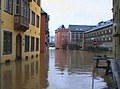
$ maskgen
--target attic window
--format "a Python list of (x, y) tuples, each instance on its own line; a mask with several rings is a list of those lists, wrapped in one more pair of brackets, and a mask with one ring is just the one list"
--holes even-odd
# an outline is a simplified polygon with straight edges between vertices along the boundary
[(78, 30), (78, 28), (75, 29)]

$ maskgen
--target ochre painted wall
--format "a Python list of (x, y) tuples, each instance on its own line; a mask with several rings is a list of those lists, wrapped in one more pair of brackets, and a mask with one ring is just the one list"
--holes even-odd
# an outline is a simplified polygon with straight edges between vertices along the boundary
[[(40, 24), (41, 15), (40, 14), (40, 10), (41, 10), (39, 6), (36, 4), (38, 3), (36, 3), (32, 0), (32, 2), (30, 4), (30, 19), (29, 30), (28, 30), (24, 33), (24, 37), (25, 35), (29, 35), (35, 37), (35, 39), (38, 38), (40, 39), (40, 25), (39, 28), (35, 26), (31, 25), (32, 20), (31, 22), (32, 19), (31, 16), (32, 15), (32, 11), (35, 12), (35, 18), (37, 14), (39, 17), (39, 22)], [(23, 53), (23, 58), (24, 60), (27, 55), (29, 60), (30, 59), (31, 59), (32, 54), (35, 58), (36, 55), (40, 55), (40, 52), (39, 51), (29, 52), (24, 52), (24, 49), (22, 53)], [(36, 42), (35, 40), (35, 45), (33, 46), (36, 46)], [(30, 42), (31, 44), (31, 40), (30, 38)], [(36, 25), (36, 20), (35, 23)], [(39, 43), (40, 45), (40, 40)], [(31, 45), (29, 46), (31, 47)], [(36, 47), (35, 48), (36, 50)], [(39, 48), (40, 48), (40, 47), (39, 46)], [(32, 48), (30, 48), (30, 49), (31, 49)]]
[[(2, 21), (0, 27), (1, 25), (1, 30), (0, 28), (1, 32), (0, 39), (1, 43), (0, 41), (1, 45), (0, 46), (1, 46), (1, 50), (0, 51), (1, 51), (0, 58), (0, 63), (5, 63), (6, 60), (15, 61), (16, 55), (16, 38), (17, 34), (20, 34), (22, 37), (21, 41), (22, 43), (22, 48), (21, 46), (22, 54), (21, 52), (22, 56), (22, 60), (25, 60), (25, 57), (28, 56), (28, 59), (31, 59), (32, 54), (33, 55), (35, 59), (37, 54), (39, 58), (40, 53), (39, 49), (38, 51), (35, 50), (34, 52), (28, 51), (30, 52), (26, 52), (24, 51), (25, 49), (25, 35), (29, 35), (30, 37), (30, 44), (31, 42), (31, 36), (35, 37), (35, 42), (34, 46), (35, 46), (34, 48), (36, 49), (36, 38), (39, 38), (40, 39), (40, 25), (38, 29), (36, 26), (31, 25), (31, 11), (34, 11), (35, 12), (35, 16), (38, 15), (39, 17), (39, 21), (41, 18), (40, 7), (32, 0), (32, 2), (30, 2), (30, 20), (29, 29), (25, 32), (18, 30), (14, 29), (14, 7), (13, 10), (13, 15), (9, 14), (4, 11), (4, 0), (1, 0), (2, 5), (1, 12), (1, 16), (2, 20), (1, 18)], [(3, 44), (4, 46), (3, 41), (3, 36), (4, 38), (3, 33), (4, 30), (12, 32), (12, 53), (8, 55), (3, 55)], [(15, 1), (14, 3), (13, 1), (13, 7), (14, 5)], [(40, 45), (40, 40), (39, 42)], [(36, 24), (36, 21), (35, 22)], [(40, 21), (39, 22), (40, 24)], [(31, 45), (30, 46), (31, 48)]]

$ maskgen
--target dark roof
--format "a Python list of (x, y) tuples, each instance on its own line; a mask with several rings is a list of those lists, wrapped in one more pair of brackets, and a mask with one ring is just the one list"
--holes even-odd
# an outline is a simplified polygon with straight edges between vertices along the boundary
[(95, 27), (96, 26), (90, 25), (69, 25), (69, 29), (72, 31), (86, 31), (91, 29)]
[(65, 27), (66, 26), (62, 25), (58, 28), (62, 30), (63, 29), (65, 29)]
[(41, 9), (41, 13), (43, 14), (47, 14), (42, 8)]
[(97, 24), (96, 27), (89, 30), (85, 32), (85, 33), (93, 31), (98, 30), (102, 28), (109, 27), (107, 26), (112, 26), (113, 24), (113, 20), (111, 19), (109, 20), (104, 22), (102, 21)]
[(46, 16), (48, 19), (49, 22), (50, 16), (47, 14), (49, 13), (46, 13), (41, 7), (41, 14)]

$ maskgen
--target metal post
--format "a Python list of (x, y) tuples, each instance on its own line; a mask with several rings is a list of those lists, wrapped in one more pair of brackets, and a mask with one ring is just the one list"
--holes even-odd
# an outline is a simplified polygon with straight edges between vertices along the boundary
[(93, 60), (92, 72), (92, 89), (94, 89), (94, 80), (95, 76), (96, 66)]
[(2, 34), (1, 23), (1, 12), (2, 8), (1, 5), (3, 4), (1, 4), (3, 0), (0, 0), (0, 64), (1, 62), (1, 38)]

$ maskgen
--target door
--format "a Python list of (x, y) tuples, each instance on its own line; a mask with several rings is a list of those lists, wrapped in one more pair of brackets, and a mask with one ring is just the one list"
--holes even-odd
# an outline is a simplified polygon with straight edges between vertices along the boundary
[(16, 60), (21, 60), (22, 58), (22, 37), (19, 33), (16, 37)]

